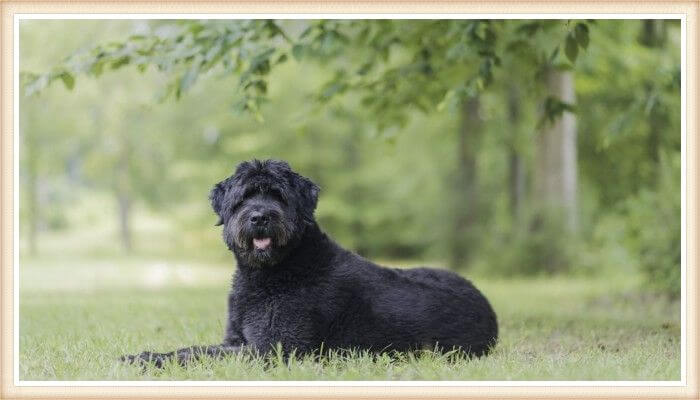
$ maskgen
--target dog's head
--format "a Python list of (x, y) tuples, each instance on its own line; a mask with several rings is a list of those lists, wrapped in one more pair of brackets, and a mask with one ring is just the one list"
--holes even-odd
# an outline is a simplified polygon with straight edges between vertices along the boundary
[(235, 253), (240, 262), (253, 267), (263, 267), (279, 263), (298, 242), (307, 226), (313, 222), (313, 214), (316, 207), (319, 190), (318, 186), (308, 179), (294, 172), (286, 162), (275, 160), (253, 160), (239, 164), (232, 176), (216, 184), (212, 190), (210, 196), (212, 207), (219, 217), (218, 225), (224, 225), (223, 238), (229, 249)]

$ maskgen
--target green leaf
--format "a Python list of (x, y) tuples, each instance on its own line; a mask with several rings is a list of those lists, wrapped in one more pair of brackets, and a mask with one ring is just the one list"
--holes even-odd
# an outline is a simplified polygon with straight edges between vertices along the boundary
[(537, 124), (537, 128), (542, 128), (546, 124), (555, 122), (563, 113), (567, 111), (573, 113), (577, 112), (575, 105), (564, 102), (557, 98), (552, 96), (550, 96), (545, 99), (544, 106), (544, 111), (540, 119)]
[(487, 85), (491, 83), (493, 75), (491, 70), (492, 64), (490, 60), (491, 59), (485, 59), (481, 64), (479, 70), (479, 75), (482, 77), (484, 85)]
[(364, 75), (368, 73), (373, 67), (374, 66), (374, 62), (372, 61), (365, 63), (357, 70), (357, 74), (360, 75)]
[(526, 40), (520, 39), (516, 39), (516, 40), (509, 42), (506, 46), (506, 50), (509, 51), (516, 52), (528, 46), (529, 46), (529, 44)]
[(62, 81), (63, 81), (64, 85), (68, 90), (72, 90), (74, 86), (75, 82), (74, 78), (71, 74), (67, 72), (62, 72), (59, 76)]
[(439, 112), (443, 111), (449, 103), (454, 101), (455, 95), (455, 89), (451, 89), (447, 91), (446, 92), (442, 100), (437, 104), (436, 109)]
[(36, 77), (33, 81), (27, 84), (25, 88), (25, 96), (30, 96), (44, 89), (49, 83), (49, 79), (47, 75), (41, 75)]
[(580, 47), (586, 49), (589, 43), (589, 31), (587, 25), (583, 24), (584, 23), (580, 23), (576, 25), (574, 32), (575, 32), (576, 40)]
[(333, 49), (336, 44), (338, 39), (339, 39), (339, 35), (334, 31), (326, 31), (320, 36), (319, 40), (320, 44), (320, 48), (323, 53), (329, 53)]
[(269, 59), (263, 59), (265, 60), (256, 61), (253, 63), (253, 67), (251, 67), (251, 71), (256, 74), (261, 75), (265, 75), (269, 73), (270, 69), (270, 64)]
[(311, 25), (304, 30), (299, 37), (301, 39), (302, 39), (309, 35), (316, 27), (313, 25)]
[(280, 55), (275, 63), (276, 64), (280, 64), (286, 62), (288, 58), (288, 56), (285, 52), (284, 54)]
[(125, 65), (129, 64), (130, 60), (130, 56), (123, 56), (116, 60), (111, 63), (111, 68), (113, 69), (117, 69)]
[(478, 38), (485, 41), (487, 38), (488, 25), (486, 23), (482, 22), (476, 22), (475, 28), (474, 31), (474, 35)]
[(560, 49), (560, 46), (556, 46), (552, 52), (549, 57), (549, 63), (552, 63), (556, 58), (559, 53)]
[(179, 92), (184, 92), (190, 88), (196, 81), (198, 77), (199, 73), (199, 64), (195, 63), (184, 75), (180, 81), (179, 88)]
[(210, 61), (214, 59), (220, 55), (222, 49), (222, 45), (219, 43), (217, 43), (208, 50), (205, 56), (205, 61)]
[(245, 103), (245, 105), (244, 109), (249, 112), (251, 113), (251, 114), (258, 123), (263, 123), (264, 121), (263, 115), (260, 111), (259, 106), (256, 100), (251, 98), (249, 98)]
[(532, 36), (540, 29), (542, 28), (542, 25), (538, 22), (530, 22), (532, 23), (527, 23), (522, 25), (518, 27), (516, 31), (519, 33), (521, 33), (531, 37)]
[(559, 62), (553, 63), (552, 65), (555, 70), (562, 71), (569, 71), (573, 70), (573, 65), (565, 61), (561, 61)]
[(195, 35), (204, 29), (204, 27), (201, 23), (197, 22), (193, 23), (190, 23), (188, 29), (189, 31)]
[(574, 34), (569, 33), (566, 38), (565, 45), (565, 53), (567, 58), (573, 63), (575, 63), (578, 53), (578, 45), (576, 40), (573, 35)]
[(257, 80), (251, 81), (244, 86), (244, 89), (254, 89), (257, 93), (259, 95), (265, 95), (267, 92), (267, 82), (264, 80), (261, 79)]
[(300, 61), (303, 56), (304, 50), (305, 52), (305, 46), (299, 44), (295, 44), (292, 48), (292, 54), (293, 56), (296, 61)]
[(330, 99), (335, 95), (343, 92), (347, 89), (347, 85), (342, 82), (334, 82), (327, 86), (321, 95), (320, 99), (323, 101), (326, 101)]

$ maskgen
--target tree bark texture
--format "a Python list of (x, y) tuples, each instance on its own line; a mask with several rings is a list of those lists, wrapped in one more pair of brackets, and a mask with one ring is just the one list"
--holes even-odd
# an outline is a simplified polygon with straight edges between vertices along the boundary
[(477, 238), (475, 227), (478, 211), (478, 198), (476, 189), (477, 183), (477, 153), (482, 131), (482, 121), (479, 113), (480, 107), (479, 97), (472, 97), (464, 101), (461, 108), (461, 125), (458, 134), (458, 150), (455, 190), (455, 196), (457, 203), (454, 209), (454, 220), (453, 231), (450, 237), (450, 264), (452, 268), (459, 268), (464, 266), (468, 263)]
[[(561, 213), (568, 230), (574, 232), (577, 226), (577, 184), (576, 119), (573, 113), (565, 111), (554, 122), (548, 123), (541, 129), (537, 138), (535, 164), (535, 194), (538, 205), (547, 213)], [(551, 69), (546, 75), (546, 85), (548, 94), (568, 104), (575, 104), (574, 81), (571, 72)]]

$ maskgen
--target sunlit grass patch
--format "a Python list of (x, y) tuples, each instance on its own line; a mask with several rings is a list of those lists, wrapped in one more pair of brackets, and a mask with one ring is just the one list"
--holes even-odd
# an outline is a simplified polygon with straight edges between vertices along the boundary
[[(150, 260), (134, 257), (119, 260), (114, 270), (104, 267), (112, 261), (85, 259), (57, 266), (40, 259), (27, 259), (22, 262), (20, 306), (20, 378), (24, 380), (676, 380), (680, 379), (680, 308), (678, 302), (638, 292), (634, 279), (624, 282), (613, 282), (608, 279), (565, 278), (504, 280), (474, 279), (479, 288), (489, 297), (498, 315), (500, 327), (500, 341), (489, 356), (477, 359), (432, 353), (383, 355), (375, 356), (362, 352), (335, 354), (319, 359), (311, 357), (292, 357), (286, 364), (273, 356), (263, 359), (242, 354), (219, 360), (207, 359), (183, 368), (175, 363), (162, 370), (125, 365), (118, 361), (119, 356), (147, 350), (165, 351), (196, 344), (214, 344), (221, 340), (225, 324), (226, 294), (233, 268), (225, 265), (189, 265), (196, 274), (191, 283), (168, 278), (159, 285), (146, 285)], [(68, 275), (81, 283), (88, 271), (93, 274), (84, 283), (92, 285), (86, 291), (63, 283)]]

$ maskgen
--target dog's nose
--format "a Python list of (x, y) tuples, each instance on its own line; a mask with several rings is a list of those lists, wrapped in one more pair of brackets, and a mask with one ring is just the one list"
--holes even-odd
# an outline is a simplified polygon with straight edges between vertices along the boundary
[(251, 223), (256, 226), (263, 226), (267, 224), (269, 220), (269, 217), (264, 214), (260, 212), (253, 212), (250, 218)]

